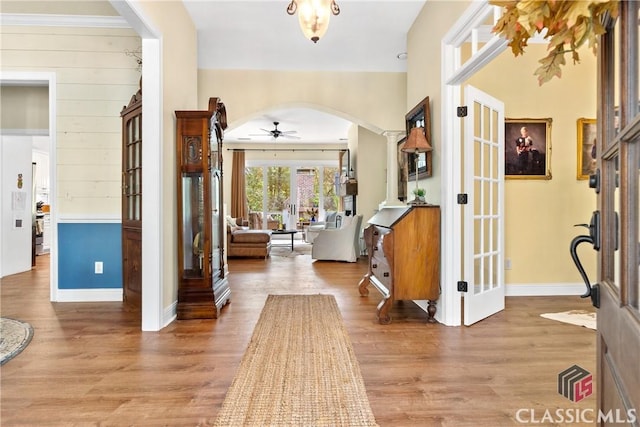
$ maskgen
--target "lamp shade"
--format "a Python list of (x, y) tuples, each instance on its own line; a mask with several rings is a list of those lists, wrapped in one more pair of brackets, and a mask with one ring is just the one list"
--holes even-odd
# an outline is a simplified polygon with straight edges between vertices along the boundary
[(424, 128), (419, 127), (411, 128), (411, 131), (407, 141), (402, 149), (403, 152), (416, 153), (420, 153), (432, 151), (432, 147), (429, 142), (426, 138), (424, 134)]

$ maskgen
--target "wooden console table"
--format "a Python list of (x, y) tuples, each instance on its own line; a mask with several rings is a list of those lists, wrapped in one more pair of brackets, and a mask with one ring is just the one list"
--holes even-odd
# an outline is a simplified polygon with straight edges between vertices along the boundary
[(435, 322), (436, 302), (440, 295), (440, 207), (431, 205), (415, 205), (413, 206), (384, 208), (368, 221), (369, 226), (364, 230), (364, 237), (369, 263), (368, 271), (359, 283), (359, 291), (362, 297), (369, 294), (368, 285), (372, 284), (384, 296), (379, 304), (377, 313), (379, 324), (389, 324), (392, 320), (388, 312), (394, 300), (428, 300), (428, 322)]

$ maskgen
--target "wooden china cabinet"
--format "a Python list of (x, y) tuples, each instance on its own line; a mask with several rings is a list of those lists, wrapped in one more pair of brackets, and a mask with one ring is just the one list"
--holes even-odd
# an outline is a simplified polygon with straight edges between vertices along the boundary
[(142, 162), (142, 90), (140, 82), (140, 89), (132, 96), (128, 105), (121, 110), (122, 124), (122, 237), (123, 295), (123, 299), (126, 304), (140, 312), (142, 301)]
[(223, 306), (230, 300), (230, 290), (226, 273), (224, 250), (222, 175), (222, 148), (223, 132), (227, 125), (225, 106), (219, 98), (210, 98), (208, 110), (198, 111), (176, 111), (177, 125), (176, 145), (177, 149), (178, 262), (178, 296), (177, 319), (217, 318)]

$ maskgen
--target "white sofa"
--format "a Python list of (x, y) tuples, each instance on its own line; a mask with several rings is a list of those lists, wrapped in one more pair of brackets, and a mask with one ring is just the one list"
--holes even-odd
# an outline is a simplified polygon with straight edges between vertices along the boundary
[(337, 261), (356, 262), (360, 253), (360, 243), (359, 238), (363, 215), (357, 215), (352, 217), (343, 217), (341, 227), (339, 228), (319, 230), (313, 242), (312, 251), (312, 259)]

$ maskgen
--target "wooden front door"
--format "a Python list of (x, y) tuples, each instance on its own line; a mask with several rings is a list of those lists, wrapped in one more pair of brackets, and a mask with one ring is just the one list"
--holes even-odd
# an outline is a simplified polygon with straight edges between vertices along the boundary
[(123, 126), (122, 133), (122, 252), (123, 284), (123, 298), (126, 304), (141, 311), (142, 295), (142, 242), (141, 238), (142, 230), (141, 204), (142, 200), (142, 109), (141, 91), (139, 90), (131, 99), (130, 103), (121, 112)]
[(599, 72), (598, 145), (597, 143), (599, 173), (596, 180), (592, 177), (591, 184), (598, 192), (598, 212), (594, 215), (595, 232), (600, 225), (599, 269), (595, 303), (599, 303), (597, 344), (598, 352), (598, 425), (640, 425), (640, 314), (640, 287), (639, 276), (640, 254), (639, 198), (640, 186), (640, 158), (639, 47), (639, 2), (623, 0), (620, 4), (620, 15), (617, 20), (609, 22), (609, 31), (602, 37), (598, 61)]

